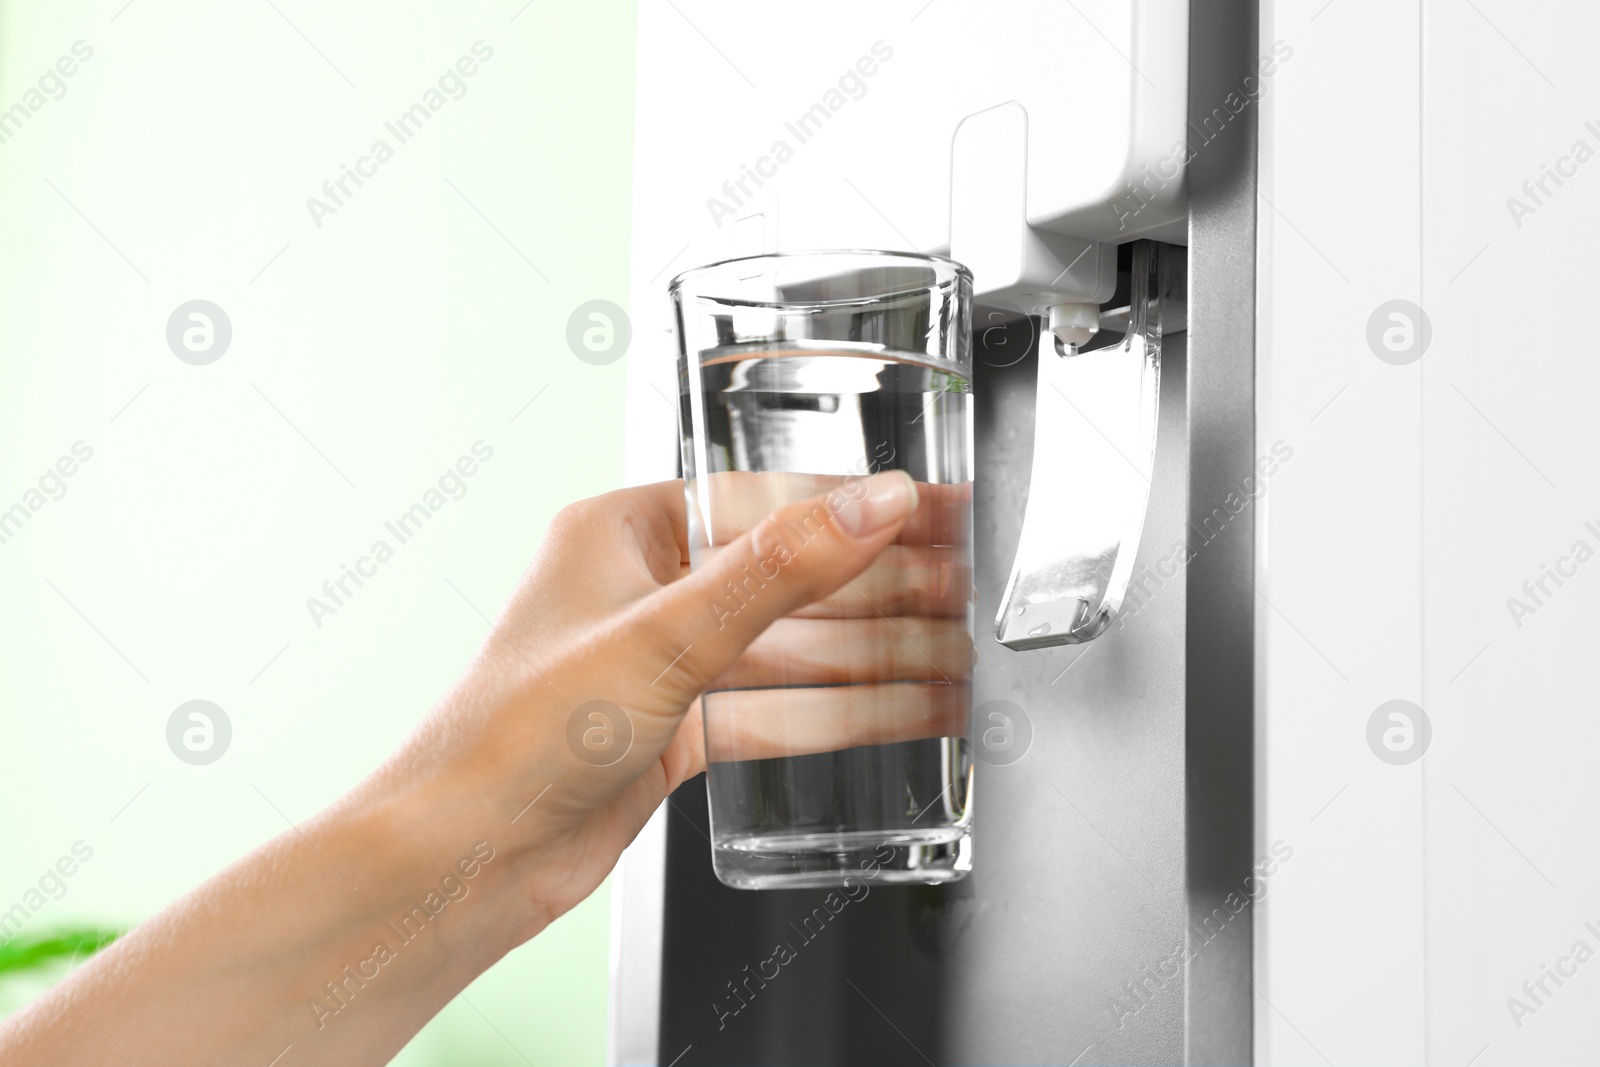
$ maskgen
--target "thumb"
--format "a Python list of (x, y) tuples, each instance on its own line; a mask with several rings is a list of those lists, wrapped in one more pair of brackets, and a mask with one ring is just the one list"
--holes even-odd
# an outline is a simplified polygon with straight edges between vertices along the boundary
[(885, 471), (864, 479), (850, 479), (833, 492), (779, 508), (719, 551), (703, 565), (646, 599), (637, 617), (643, 647), (671, 648), (679, 657), (654, 687), (684, 707), (716, 680), (771, 623), (816, 600), (827, 596), (864, 570), (897, 535), (918, 504), (917, 484), (903, 471)]

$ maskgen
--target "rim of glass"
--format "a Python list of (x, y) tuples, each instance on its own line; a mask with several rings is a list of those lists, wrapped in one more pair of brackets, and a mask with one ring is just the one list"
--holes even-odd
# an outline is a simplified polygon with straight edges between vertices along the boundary
[[(936, 272), (936, 285), (943, 287), (962, 279), (971, 284), (973, 275), (965, 265), (946, 256), (931, 254), (873, 249), (836, 248), (767, 253), (726, 259), (688, 269), (673, 277), (668, 286), (668, 295), (676, 295), (687, 281), (743, 263), (850, 256), (859, 257), (876, 257), (886, 261), (898, 260), (928, 266)], [(728, 297), (730, 302), (759, 306), (785, 307), (798, 305), (819, 307), (854, 304), (885, 299), (922, 288), (916, 287), (885, 292), (869, 297), (856, 296), (796, 301), (751, 301)]]

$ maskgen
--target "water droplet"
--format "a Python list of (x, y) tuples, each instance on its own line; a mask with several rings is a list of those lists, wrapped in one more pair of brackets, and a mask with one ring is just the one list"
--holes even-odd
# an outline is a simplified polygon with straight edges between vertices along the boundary
[(1051, 625), (1048, 623), (1043, 623), (1031, 628), (1028, 632), (1029, 636), (1034, 637), (1043, 636), (1051, 632)]

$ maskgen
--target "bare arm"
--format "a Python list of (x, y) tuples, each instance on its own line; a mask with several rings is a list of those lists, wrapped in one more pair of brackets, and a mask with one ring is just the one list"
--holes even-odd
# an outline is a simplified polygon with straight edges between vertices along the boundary
[(868, 566), (900, 532), (917, 498), (910, 479), (898, 473), (876, 476), (828, 499), (831, 522), (801, 545), (750, 605), (735, 614), (714, 609), (727, 583), (791, 536), (785, 521), (815, 511), (820, 499), (780, 509), (729, 544), (707, 567), (688, 575), (682, 485), (672, 482), (609, 494), (564, 510), (484, 645), (453, 688), (385, 765), (323, 813), (260, 847), (130, 933), (0, 1028), (0, 1063), (13, 1064), (271, 1063), (288, 1048), (282, 1064), (380, 1064), (391, 1058), (430, 1017), (486, 968), (593, 892), (664, 797), (705, 766), (696, 698), (776, 619), (827, 597)]

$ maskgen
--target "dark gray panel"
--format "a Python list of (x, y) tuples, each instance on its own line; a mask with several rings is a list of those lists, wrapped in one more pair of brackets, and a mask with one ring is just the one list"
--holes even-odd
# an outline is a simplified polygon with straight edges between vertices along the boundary
[[(953, 943), (960, 929), (959, 902), (946, 888), (878, 886), (831, 916), (823, 905), (827, 890), (741, 891), (722, 885), (712, 872), (703, 775), (677, 790), (669, 813), (658, 1059), (659, 1065), (735, 1067), (890, 1067), (949, 1063), (931, 1021), (946, 1002), (946, 975), (954, 969)], [(780, 943), (791, 947), (793, 959), (764, 966)]]
[[(1257, 74), (1259, 11), (1255, 0), (1194, 0), (1191, 6), (1190, 116), (1194, 156), (1188, 171), (1190, 206), (1189, 414), (1192, 456), (1189, 480), (1192, 540), (1197, 554), (1188, 568), (1188, 874), (1190, 915), (1186, 1061), (1192, 1065), (1252, 1063), (1252, 911), (1245, 906), (1235, 915), (1251, 867), (1253, 794), (1253, 507), (1247, 503), (1234, 515), (1231, 503), (1246, 498), (1254, 463), (1257, 105), (1246, 106), (1235, 116), (1227, 100), (1245, 99), (1246, 78)], [(1231, 117), (1223, 125), (1212, 113), (1218, 108)]]

